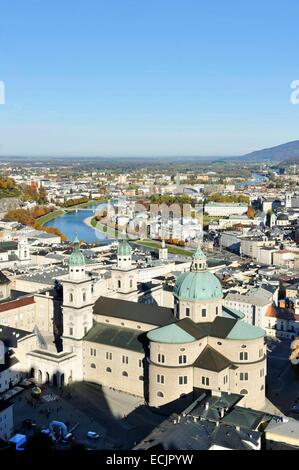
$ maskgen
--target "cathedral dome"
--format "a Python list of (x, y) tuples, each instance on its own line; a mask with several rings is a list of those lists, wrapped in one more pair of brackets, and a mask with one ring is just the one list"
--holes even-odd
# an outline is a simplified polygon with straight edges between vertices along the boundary
[(222, 288), (219, 280), (215, 275), (208, 271), (196, 272), (195, 270), (194, 272), (190, 271), (179, 276), (176, 282), (173, 293), (175, 297), (181, 300), (194, 300), (192, 301), (201, 300), (211, 300), (220, 299), (223, 297)]
[(117, 252), (118, 256), (130, 256), (132, 253), (132, 249), (128, 242), (124, 239), (119, 242), (119, 243)]
[(193, 260), (190, 272), (183, 273), (178, 278), (174, 287), (173, 295), (179, 300), (189, 300), (194, 301), (222, 299), (223, 295), (221, 284), (218, 278), (207, 269), (206, 258), (199, 247), (193, 256)]

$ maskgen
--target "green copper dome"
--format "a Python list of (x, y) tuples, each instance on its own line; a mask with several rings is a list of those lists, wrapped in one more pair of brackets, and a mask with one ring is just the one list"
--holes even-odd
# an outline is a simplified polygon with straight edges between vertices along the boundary
[(173, 292), (174, 296), (180, 300), (211, 300), (220, 299), (223, 297), (222, 288), (219, 280), (215, 275), (208, 271), (190, 271), (180, 275), (177, 280)]
[(223, 295), (221, 284), (217, 277), (208, 270), (207, 267), (206, 257), (199, 246), (193, 256), (193, 260), (189, 272), (184, 273), (179, 276), (174, 287), (173, 295), (179, 300), (189, 300), (193, 301), (210, 300), (221, 299)]
[(130, 256), (132, 253), (132, 249), (128, 242), (124, 239), (120, 241), (118, 246), (118, 250), (117, 252), (118, 256)]
[(76, 248), (70, 256), (68, 261), (70, 266), (84, 266), (86, 263), (85, 258), (83, 254), (80, 249)]
[(68, 260), (69, 265), (72, 266), (84, 266), (86, 263), (85, 257), (84, 256), (80, 249), (80, 242), (77, 236), (77, 234), (74, 240), (73, 239), (74, 249)]

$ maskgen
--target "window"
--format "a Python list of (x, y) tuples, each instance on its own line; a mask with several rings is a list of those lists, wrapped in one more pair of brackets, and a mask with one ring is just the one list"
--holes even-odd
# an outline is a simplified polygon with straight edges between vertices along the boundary
[(92, 348), (90, 350), (90, 355), (92, 356), (96, 356), (96, 349)]
[(96, 369), (96, 366), (93, 362), (92, 364), (91, 362), (90, 367)]
[(106, 368), (106, 372), (107, 372), (111, 373), (112, 371), (110, 367), (108, 367)]
[(157, 383), (163, 384), (165, 383), (164, 380), (164, 375), (157, 374)]
[(158, 357), (158, 362), (163, 363), (165, 362), (165, 358), (164, 354), (160, 354), (159, 352)]
[(179, 364), (186, 364), (187, 362), (187, 356), (185, 355), (180, 355), (179, 358)]
[(110, 352), (106, 352), (106, 360), (112, 360), (112, 353)]
[(142, 359), (139, 359), (139, 367), (143, 367), (143, 363)]
[(122, 281), (118, 280), (118, 288), (121, 288), (121, 282)]
[(128, 373), (125, 371), (123, 371), (122, 374), (122, 376), (127, 377), (128, 377)]
[(139, 380), (142, 381), (144, 381), (144, 377), (141, 375), (140, 377), (139, 375)]
[(124, 364), (128, 364), (128, 358), (129, 360), (128, 356), (122, 356), (122, 363)]
[(264, 369), (261, 369), (260, 372), (260, 376), (261, 378), (264, 377)]
[(179, 385), (183, 385), (187, 384), (187, 376), (179, 376)]
[(189, 317), (190, 315), (190, 309), (188, 306), (186, 309), (186, 316)]
[(202, 384), (208, 386), (209, 386), (209, 378), (208, 377), (204, 377), (203, 375), (202, 380)]
[(223, 383), (226, 384), (228, 383), (228, 375), (225, 375), (223, 378)]
[(164, 398), (164, 394), (162, 392), (158, 391), (157, 394), (157, 396), (162, 398), (163, 396)]
[(83, 296), (83, 302), (86, 302), (86, 294), (84, 291)]
[(131, 278), (130, 283), (130, 288), (134, 287), (133, 286), (133, 282)]
[(217, 344), (217, 345), (221, 346), (219, 345), (222, 345), (222, 342), (218, 341)]
[(216, 315), (218, 315), (218, 305), (216, 308)]
[(240, 375), (240, 380), (243, 381), (247, 381), (248, 379), (248, 373), (246, 372), (241, 372)]
[(248, 360), (248, 352), (240, 352), (240, 355), (239, 356), (241, 361), (246, 360)]
[(88, 330), (87, 326), (85, 326), (84, 329), (84, 335), (86, 335)]
[(69, 335), (72, 336), (73, 334), (73, 329), (71, 326), (69, 329)]
[(262, 347), (259, 351), (259, 357), (262, 357), (263, 355), (263, 351)]
[(202, 315), (202, 317), (206, 317), (206, 313), (207, 313), (206, 309), (202, 309), (201, 313)]
[(246, 389), (242, 389), (240, 392), (241, 395), (245, 395), (249, 393), (248, 392)]
[(69, 301), (72, 302), (73, 302), (74, 299), (73, 294), (74, 293), (70, 293), (69, 296)]

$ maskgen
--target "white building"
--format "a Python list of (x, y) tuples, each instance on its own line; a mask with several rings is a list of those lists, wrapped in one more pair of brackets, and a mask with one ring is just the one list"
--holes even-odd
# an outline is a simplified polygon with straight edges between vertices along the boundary
[(240, 203), (224, 203), (210, 202), (206, 204), (205, 205), (204, 210), (208, 215), (213, 216), (229, 216), (235, 214), (240, 215), (245, 213), (248, 209), (248, 205)]

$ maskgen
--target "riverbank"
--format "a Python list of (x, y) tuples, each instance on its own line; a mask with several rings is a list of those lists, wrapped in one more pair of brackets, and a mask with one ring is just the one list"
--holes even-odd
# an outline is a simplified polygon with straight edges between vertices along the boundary
[(107, 235), (107, 238), (111, 237), (112, 239), (119, 238), (117, 237), (122, 238), (123, 234), (119, 231), (112, 228), (96, 220), (95, 216), (91, 216), (93, 217), (88, 217), (83, 221), (86, 225)]
[(78, 209), (82, 209), (91, 207), (99, 203), (99, 204), (103, 202), (103, 203), (108, 201), (104, 201), (90, 200), (90, 201), (83, 203), (82, 203), (69, 207), (57, 209), (43, 216), (38, 219), (36, 219), (37, 224), (41, 226), (50, 221), (53, 220), (58, 217), (65, 215), (66, 213), (74, 211)]
[(36, 223), (41, 226), (45, 224), (47, 222), (65, 214), (65, 211), (60, 209), (58, 209), (43, 216), (37, 219), (36, 218)]
[[(109, 235), (114, 238), (119, 236), (119, 238), (124, 237), (122, 233), (96, 220), (95, 216), (84, 219), (84, 223), (89, 226), (93, 227), (93, 228), (102, 232), (109, 236)], [(141, 240), (131, 239), (128, 237), (126, 238), (134, 244), (142, 246), (149, 248), (157, 249), (161, 248), (161, 242), (157, 242), (150, 240)], [(188, 250), (172, 245), (166, 244), (169, 253), (179, 255), (185, 256), (192, 257), (193, 253), (192, 251)]]

